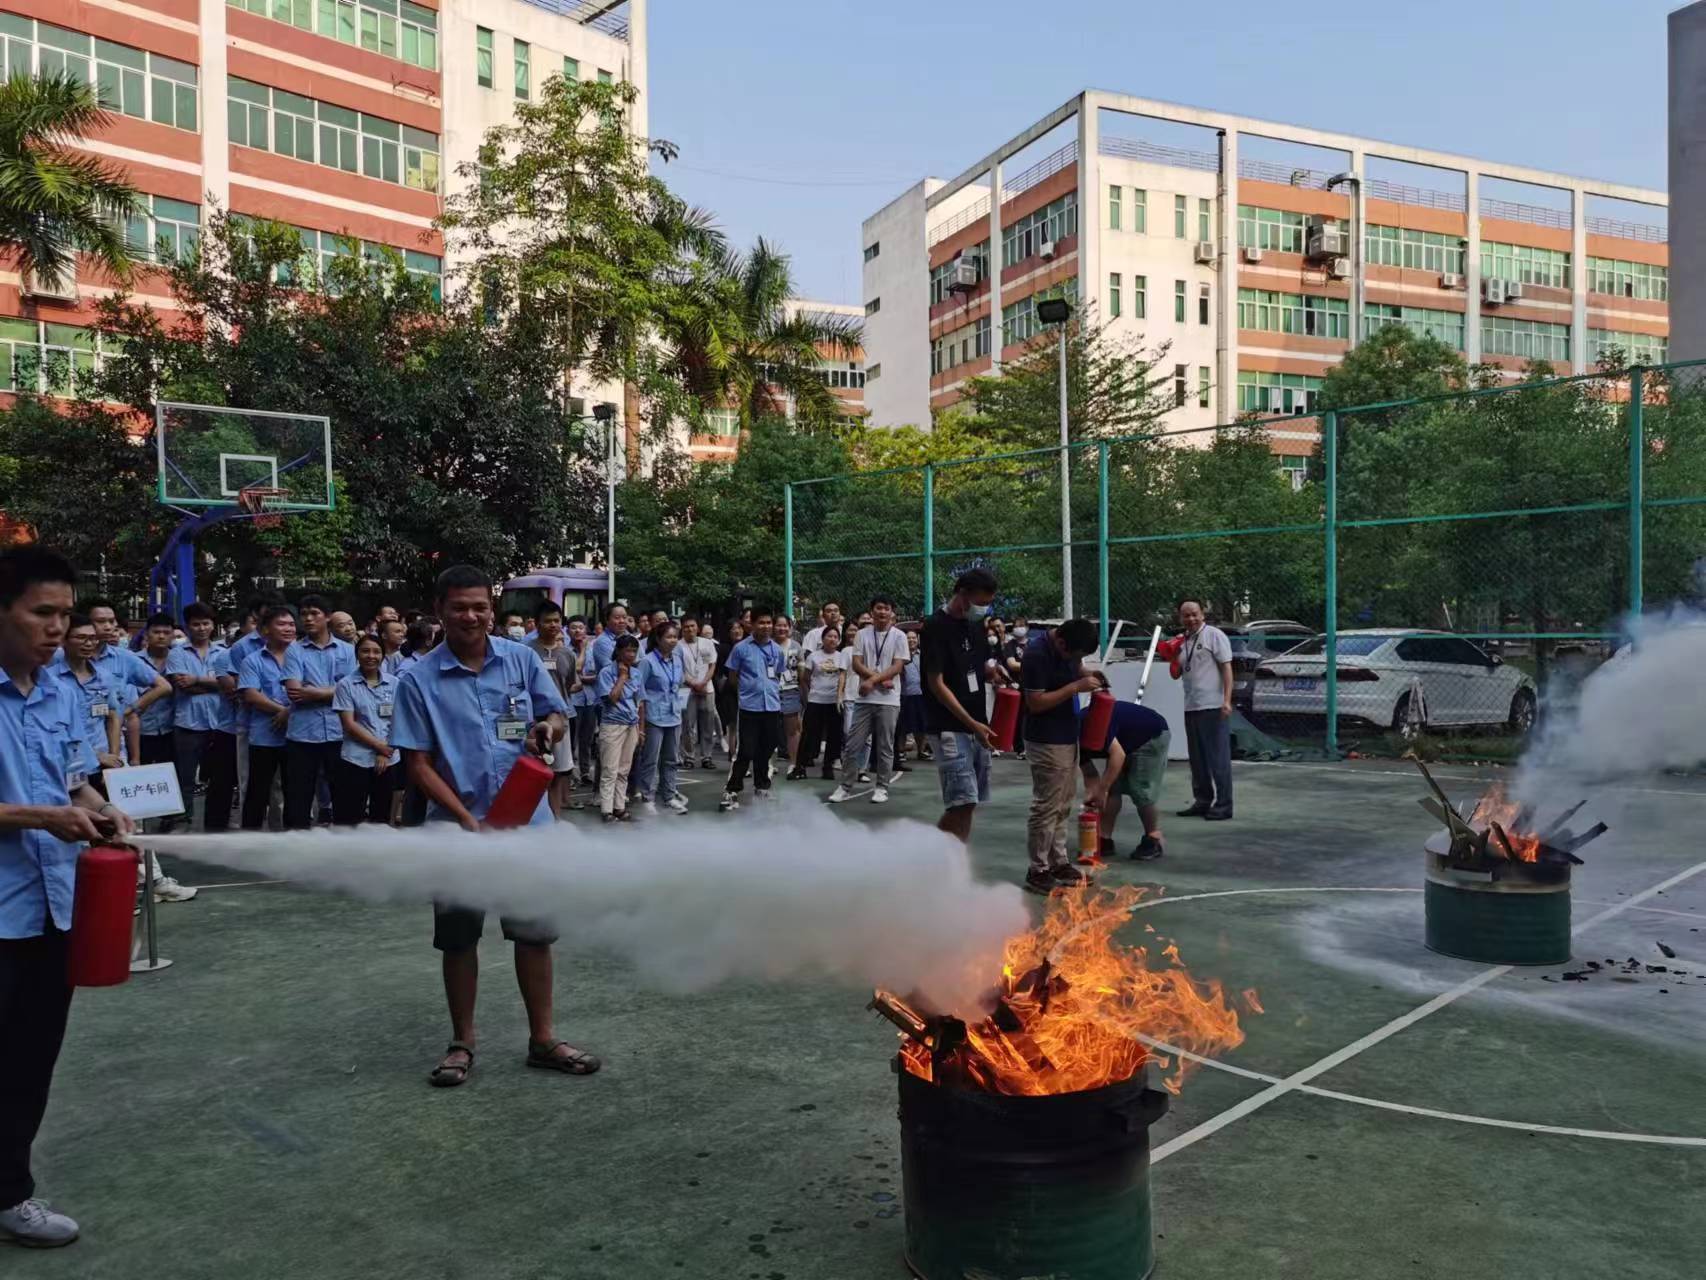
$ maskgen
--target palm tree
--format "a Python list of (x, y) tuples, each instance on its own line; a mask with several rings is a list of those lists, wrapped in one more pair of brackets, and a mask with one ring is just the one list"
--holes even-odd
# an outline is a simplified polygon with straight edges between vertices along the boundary
[(72, 150), (74, 144), (108, 120), (92, 88), (71, 76), (58, 74), (38, 78), (19, 74), (0, 84), (0, 246), (15, 250), (24, 268), (40, 276), (66, 278), (74, 270), (76, 252), (88, 253), (120, 278), (128, 275), (133, 261), (123, 233), (126, 219), (139, 211), (136, 193), (123, 176), (93, 156)]
[(674, 348), (677, 374), (705, 408), (736, 408), (744, 429), (760, 418), (784, 415), (791, 404), (796, 421), (808, 426), (832, 423), (839, 414), (839, 403), (817, 371), (823, 357), (852, 356), (862, 344), (862, 328), (854, 318), (812, 312), (789, 306), (794, 292), (789, 259), (761, 236), (747, 255), (717, 248), (698, 257), (693, 285), (686, 291), (695, 301), (681, 310), (681, 321), (668, 336)]

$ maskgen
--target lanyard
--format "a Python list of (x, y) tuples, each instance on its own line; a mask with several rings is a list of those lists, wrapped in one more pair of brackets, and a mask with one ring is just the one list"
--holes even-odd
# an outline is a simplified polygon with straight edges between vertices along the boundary
[[(886, 665), (886, 650), (889, 637), (900, 634), (898, 629), (892, 626), (885, 632), (873, 632), (876, 642), (875, 665), (877, 670), (882, 670)], [(902, 644), (906, 643), (902, 638)]]

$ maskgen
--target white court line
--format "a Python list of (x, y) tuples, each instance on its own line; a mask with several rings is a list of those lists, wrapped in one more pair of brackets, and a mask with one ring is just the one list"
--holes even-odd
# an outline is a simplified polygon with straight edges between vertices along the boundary
[[(1332, 772), (1342, 777), (1367, 776), (1418, 778), (1418, 774), (1412, 771), (1363, 768), (1347, 764), (1312, 764), (1282, 761), (1236, 761), (1233, 763), (1246, 767), (1268, 767), (1292, 770), (1308, 770)], [(1694, 791), (1636, 787), (1621, 787), (1617, 790), (1638, 794), (1674, 796), (1690, 798), (1706, 799), (1706, 790)], [(1434, 770), (1433, 775), (1437, 780), (1476, 783), (1486, 783), (1488, 778), (1474, 775), (1451, 775)]]
[(264, 880), (184, 886), (188, 888), (192, 888), (198, 891), (287, 884), (292, 882), (284, 879), (275, 879), (273, 880)]
[[(1682, 910), (1645, 906), (1634, 908), (1643, 913), (1658, 914), (1706, 922), (1706, 913), (1691, 912)], [(1583, 900), (1583, 905), (1598, 906), (1608, 906), (1616, 904)]]
[[(1422, 1005), (1331, 1054), (1274, 1083), (1267, 1088), (1161, 1145), (1152, 1152), (1151, 1163), (1159, 1162), (1209, 1136), (1232, 1123), (1309, 1084), (1310, 1081), (1512, 971), (1513, 965), (1493, 967), (1460, 983)], [(1679, 873), (1573, 927), (1572, 937), (1638, 906), (1642, 902), (1706, 870), (1706, 861)], [(1222, 891), (1216, 894), (1196, 896), (1232, 896), (1240, 891)], [(1161, 897), (1156, 903), (1170, 901)]]

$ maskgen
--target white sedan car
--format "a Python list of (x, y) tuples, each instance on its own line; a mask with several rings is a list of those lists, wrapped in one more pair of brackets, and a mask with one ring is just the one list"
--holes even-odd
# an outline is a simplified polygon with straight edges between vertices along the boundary
[[(1409, 735), (1423, 728), (1500, 727), (1521, 735), (1534, 724), (1537, 703), (1536, 688), (1530, 677), (1463, 638), (1445, 632), (1406, 630), (1355, 630), (1338, 632), (1338, 715)], [(1282, 655), (1263, 661), (1253, 675), (1253, 712), (1258, 716), (1326, 716), (1325, 636), (1317, 636)]]

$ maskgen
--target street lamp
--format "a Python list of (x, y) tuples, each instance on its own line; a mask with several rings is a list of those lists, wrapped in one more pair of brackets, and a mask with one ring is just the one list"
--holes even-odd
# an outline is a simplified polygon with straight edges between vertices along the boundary
[(1363, 309), (1363, 229), (1361, 221), (1362, 179), (1357, 173), (1347, 171), (1331, 176), (1325, 184), (1325, 190), (1332, 191), (1343, 184), (1352, 188), (1350, 225), (1352, 274), (1349, 324), (1349, 346), (1355, 348), (1360, 338), (1361, 317)]
[(593, 418), (605, 426), (607, 487), (607, 605), (616, 599), (615, 566), (614, 546), (616, 519), (616, 434), (615, 422), (616, 409), (613, 404), (601, 403), (594, 407)]
[(1067, 348), (1067, 325), (1072, 314), (1072, 306), (1063, 298), (1052, 298), (1038, 302), (1036, 310), (1040, 323), (1058, 325), (1059, 432), (1061, 493), (1061, 545), (1063, 585), (1063, 616), (1070, 619), (1074, 615), (1071, 531)]

